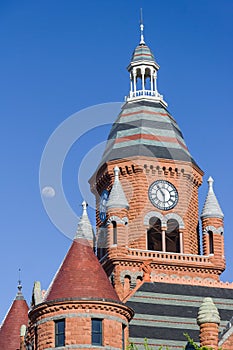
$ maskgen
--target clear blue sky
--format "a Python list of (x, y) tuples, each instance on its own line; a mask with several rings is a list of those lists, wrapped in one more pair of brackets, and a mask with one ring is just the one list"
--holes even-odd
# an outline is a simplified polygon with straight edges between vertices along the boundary
[[(39, 168), (41, 156), (46, 143), (51, 134), (61, 122), (77, 111), (96, 104), (123, 100), (128, 93), (129, 79), (126, 69), (133, 50), (139, 41), (139, 9), (143, 6), (146, 43), (150, 46), (161, 68), (159, 72), (159, 91), (163, 94), (171, 112), (181, 128), (188, 146), (194, 158), (205, 172), (204, 183), (200, 190), (200, 206), (202, 206), (207, 191), (206, 180), (210, 174), (215, 180), (215, 191), (225, 215), (225, 233), (227, 268), (222, 280), (233, 280), (232, 226), (233, 208), (232, 162), (233, 140), (232, 100), (233, 24), (233, 0), (227, 0), (141, 0), (96, 1), (56, 0), (1, 0), (0, 5), (0, 46), (1, 50), (0, 71), (1, 161), (0, 282), (0, 320), (4, 316), (17, 291), (18, 268), (22, 268), (23, 292), (29, 302), (34, 280), (41, 280), (43, 288), (47, 288), (70, 244), (70, 240), (58, 231), (50, 221), (42, 204), (39, 188)], [(82, 197), (77, 186), (77, 171), (82, 158), (76, 146), (67, 157), (63, 177), (67, 199), (74, 210), (80, 215)], [(107, 137), (104, 128), (100, 140)]]

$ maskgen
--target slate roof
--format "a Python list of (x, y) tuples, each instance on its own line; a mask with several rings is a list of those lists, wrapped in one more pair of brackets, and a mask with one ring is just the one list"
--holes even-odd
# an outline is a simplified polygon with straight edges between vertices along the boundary
[(78, 224), (77, 230), (75, 238), (85, 238), (88, 240), (93, 242), (94, 238), (94, 232), (88, 216), (87, 211), (87, 204), (84, 200), (82, 204), (83, 210), (82, 215)]
[(148, 46), (144, 44), (139, 44), (135, 49), (132, 55), (131, 62), (131, 63), (135, 62), (144, 61), (155, 62), (155, 60), (154, 56), (152, 52)]
[(166, 108), (157, 102), (142, 100), (137, 102), (128, 102), (123, 106), (122, 110), (112, 128), (109, 135), (107, 145), (103, 157), (102, 162), (139, 156), (153, 157), (164, 159), (171, 159), (191, 162), (196, 164), (191, 155), (186, 145), (181, 131), (176, 122)]
[(102, 268), (90, 245), (85, 239), (80, 238), (74, 240), (66, 256), (54, 278), (46, 294), (44, 301), (60, 300), (62, 299), (75, 300), (84, 298), (87, 299), (99, 299), (101, 300), (106, 299), (119, 302), (119, 299), (106, 274)]
[(212, 218), (210, 217), (217, 218), (223, 218), (224, 216), (217, 199), (213, 189), (213, 184), (214, 180), (210, 176), (208, 180), (209, 187), (208, 192), (203, 208), (201, 215), (202, 218)]
[(197, 342), (199, 342), (199, 328), (197, 324), (197, 317), (199, 308), (205, 297), (211, 297), (218, 309), (221, 321), (220, 326), (220, 331), (224, 328), (233, 315), (233, 289), (210, 287), (174, 284), (155, 282), (153, 283), (144, 283), (128, 301), (126, 304), (135, 310), (135, 315), (133, 319), (130, 323), (129, 336), (132, 341), (139, 345), (143, 343), (145, 336), (151, 345), (159, 347), (160, 345), (167, 346), (172, 350), (177, 350), (188, 344), (183, 334), (187, 333)]
[(22, 325), (27, 326), (28, 322), (28, 312), (29, 308), (20, 290), (19, 291), (8, 312), (1, 326), (0, 331), (0, 350), (15, 350), (20, 348), (20, 329)]

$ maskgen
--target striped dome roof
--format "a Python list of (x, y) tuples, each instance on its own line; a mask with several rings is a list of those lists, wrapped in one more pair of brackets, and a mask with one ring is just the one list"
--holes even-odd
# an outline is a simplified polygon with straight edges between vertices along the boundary
[(152, 52), (148, 46), (144, 44), (141, 44), (137, 46), (132, 55), (131, 62), (146, 61), (155, 62), (155, 60), (154, 56)]
[(113, 125), (109, 135), (107, 145), (102, 160), (104, 162), (112, 160), (127, 158), (138, 156), (154, 157), (162, 159), (168, 159), (186, 161), (196, 164), (192, 158), (186, 145), (181, 131), (176, 122), (164, 106), (158, 102), (141, 100), (136, 102), (129, 102), (124, 105), (116, 121)]

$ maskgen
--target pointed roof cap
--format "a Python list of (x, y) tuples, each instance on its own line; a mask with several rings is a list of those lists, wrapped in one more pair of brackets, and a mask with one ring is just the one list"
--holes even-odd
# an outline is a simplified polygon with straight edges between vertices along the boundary
[(20, 335), (21, 325), (28, 325), (28, 312), (29, 308), (24, 298), (21, 289), (23, 288), (19, 280), (18, 292), (13, 302), (2, 323), (0, 330), (0, 350), (14, 350), (20, 348)]
[(65, 299), (72, 299), (76, 300), (83, 299), (96, 299), (100, 300), (107, 299), (119, 302), (119, 299), (106, 274), (99, 262), (87, 240), (80, 238), (76, 238), (73, 242), (68, 252), (56, 274), (45, 296), (44, 301), (51, 301)]
[(111, 190), (107, 203), (106, 207), (107, 209), (114, 208), (124, 208), (129, 209), (129, 205), (119, 179), (119, 173), (120, 171), (118, 167), (116, 166), (114, 169), (114, 183)]
[(211, 297), (205, 297), (199, 309), (198, 314), (197, 320), (197, 324), (200, 325), (207, 323), (213, 323), (220, 324), (220, 318), (218, 310)]
[(201, 215), (201, 218), (210, 218), (212, 217), (217, 218), (221, 218), (221, 220), (224, 216), (224, 215), (219, 204), (214, 192), (213, 187), (213, 183), (214, 181), (212, 177), (209, 177), (208, 181), (209, 187), (208, 192), (203, 208)]
[(85, 238), (88, 240), (93, 241), (94, 237), (94, 232), (92, 226), (88, 217), (87, 210), (87, 204), (84, 200), (82, 203), (83, 210), (81, 218), (78, 224), (77, 230), (76, 232), (75, 239), (78, 238)]

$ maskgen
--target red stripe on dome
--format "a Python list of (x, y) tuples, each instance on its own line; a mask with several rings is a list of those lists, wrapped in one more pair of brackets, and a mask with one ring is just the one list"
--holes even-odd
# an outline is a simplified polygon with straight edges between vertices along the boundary
[(148, 134), (143, 134), (142, 133), (138, 134), (130, 135), (122, 137), (116, 139), (115, 143), (120, 143), (129, 141), (133, 140), (137, 140), (142, 139), (155, 141), (164, 142), (168, 142), (177, 143), (181, 145), (184, 149), (188, 150), (186, 145), (185, 145), (180, 141), (177, 138), (173, 137), (159, 136)]
[(121, 114), (121, 117), (125, 117), (138, 114), (143, 113), (151, 115), (158, 115), (171, 117), (170, 116), (168, 113), (155, 112), (147, 110), (138, 110), (140, 111), (136, 111), (134, 112)]

